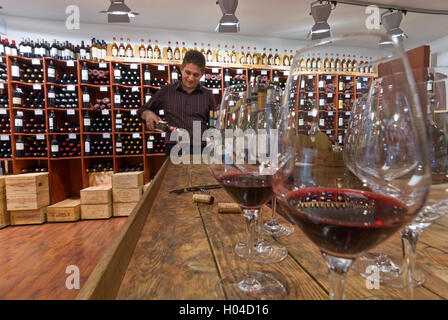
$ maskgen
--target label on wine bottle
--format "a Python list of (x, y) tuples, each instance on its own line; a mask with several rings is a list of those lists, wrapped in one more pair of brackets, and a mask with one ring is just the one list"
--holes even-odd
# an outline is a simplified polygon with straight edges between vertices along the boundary
[(91, 125), (91, 121), (90, 118), (84, 118), (84, 126), (87, 127), (85, 126), (90, 126)]
[(83, 96), (83, 102), (89, 103), (90, 101), (90, 95), (88, 94), (83, 94), (82, 98)]
[(53, 153), (59, 152), (59, 148), (57, 144), (55, 145), (51, 145), (51, 152), (55, 152)]
[(21, 119), (17, 119), (16, 117), (15, 122), (15, 126), (18, 127), (22, 127), (23, 125), (23, 120)]
[(327, 96), (329, 98), (333, 98), (333, 93), (328, 93)]
[(342, 127), (343, 125), (343, 118), (339, 118), (339, 124), (338, 122), (339, 127)]
[(85, 153), (90, 153), (90, 143), (91, 142), (87, 141), (85, 143)]
[(100, 92), (108, 92), (108, 87), (106, 86), (101, 86), (100, 88)]
[(114, 72), (114, 76), (116, 79), (120, 79), (121, 77), (121, 70), (117, 69), (115, 69)]
[(151, 73), (149, 71), (145, 71), (144, 76), (144, 80), (148, 81), (151, 80)]
[(302, 126), (304, 125), (304, 121), (301, 117), (299, 120), (299, 126), (303, 127)]
[(48, 77), (53, 78), (55, 77), (55, 69), (53, 68), (48, 68)]
[(120, 104), (121, 102), (121, 95), (114, 95), (114, 100), (115, 104)]
[(357, 89), (361, 89), (362, 88), (362, 84), (358, 82), (357, 85)]
[(172, 79), (174, 80), (178, 80), (178, 73), (177, 72), (173, 72), (172, 75)]
[(147, 144), (147, 149), (152, 149), (153, 147), (153, 142), (152, 141), (148, 141)]
[(32, 65), (40, 65), (40, 60), (38, 59), (32, 59)]
[(13, 104), (16, 105), (20, 105), (22, 104), (22, 100), (21, 97), (13, 97)]
[(9, 141), (9, 136), (7, 135), (1, 135), (0, 138), (1, 141)]
[(82, 81), (88, 81), (88, 70), (82, 70), (81, 73), (81, 77)]
[(319, 121), (319, 126), (323, 126), (321, 127), (325, 126), (325, 120), (321, 118)]
[(19, 66), (12, 66), (11, 68), (12, 76), (15, 77), (20, 77), (20, 70)]
[(0, 108), (0, 115), (6, 115), (7, 113), (7, 109), (3, 108)]
[(24, 149), (24, 143), (18, 142), (16, 144), (16, 150), (19, 151), (23, 151)]
[(107, 67), (107, 63), (101, 62), (103, 63), (99, 63), (99, 68), (102, 69), (106, 69)]
[(324, 87), (324, 83), (326, 83), (322, 80), (320, 80), (319, 83), (319, 88), (323, 88)]
[(54, 119), (53, 118), (49, 118), (49, 125), (50, 129), (53, 129), (54, 127)]
[(73, 60), (70, 60), (66, 62), (67, 67), (74, 67), (75, 65)]
[(231, 76), (225, 76), (225, 82), (230, 82), (231, 80)]
[(67, 115), (75, 115), (75, 110), (73, 109), (68, 109), (67, 111)]
[(76, 135), (74, 134), (69, 134), (69, 139), (73, 140), (76, 139)]
[(48, 98), (51, 98), (49, 99), (54, 98), (56, 97), (56, 96), (55, 92), (49, 92), (48, 94)]
[(279, 82), (279, 77), (274, 77), (273, 80), (275, 82)]
[(324, 106), (325, 104), (325, 99), (321, 99), (320, 98), (319, 103), (320, 106)]

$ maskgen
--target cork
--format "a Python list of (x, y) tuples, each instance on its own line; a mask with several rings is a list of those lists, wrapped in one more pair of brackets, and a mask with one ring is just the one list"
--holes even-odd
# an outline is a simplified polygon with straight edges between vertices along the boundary
[(236, 203), (218, 203), (218, 213), (241, 213), (241, 210), (240, 206)]
[(200, 203), (209, 204), (213, 204), (214, 202), (214, 197), (210, 195), (202, 194), (194, 194), (193, 197), (193, 202)]

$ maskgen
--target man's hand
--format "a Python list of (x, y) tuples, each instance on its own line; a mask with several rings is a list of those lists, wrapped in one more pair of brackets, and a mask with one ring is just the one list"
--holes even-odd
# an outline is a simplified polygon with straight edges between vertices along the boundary
[(154, 131), (154, 124), (158, 124), (161, 119), (153, 112), (149, 110), (147, 110), (142, 113), (142, 119), (145, 123), (148, 130), (150, 131)]

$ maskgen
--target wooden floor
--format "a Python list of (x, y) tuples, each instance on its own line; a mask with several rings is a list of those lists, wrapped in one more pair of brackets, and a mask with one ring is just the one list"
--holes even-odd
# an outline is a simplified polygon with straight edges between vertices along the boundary
[(66, 280), (73, 272), (66, 274), (67, 266), (74, 265), (79, 268), (80, 278), (80, 286), (82, 286), (128, 217), (115, 217), (107, 220), (87, 220), (69, 223), (48, 223), (41, 225), (17, 226), (10, 226), (0, 230), (0, 299), (56, 299), (60, 300), (74, 299), (80, 290), (69, 290), (66, 286)]

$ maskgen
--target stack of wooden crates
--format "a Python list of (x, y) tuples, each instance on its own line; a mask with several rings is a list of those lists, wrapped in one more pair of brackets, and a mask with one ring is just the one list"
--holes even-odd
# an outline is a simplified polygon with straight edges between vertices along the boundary
[(112, 188), (107, 186), (97, 186), (83, 189), (80, 191), (81, 211), (81, 217), (83, 220), (90, 219), (107, 219), (112, 217)]
[(122, 173), (117, 173), (112, 176), (113, 197), (114, 202), (113, 207), (114, 216), (129, 216), (132, 211), (140, 200), (142, 196), (143, 192), (144, 177), (143, 172), (126, 172)]
[(49, 178), (48, 173), (31, 173), (25, 174), (7, 176), (4, 178), (5, 182), (7, 209), (10, 213), (10, 221), (11, 225), (31, 224), (40, 224), (46, 222), (46, 211), (47, 207), (50, 203), (49, 184)]

